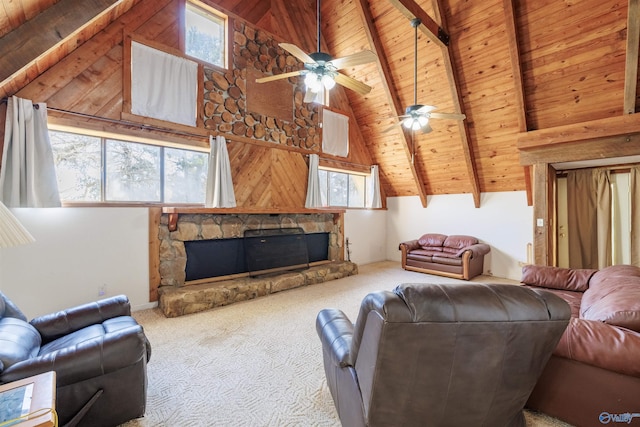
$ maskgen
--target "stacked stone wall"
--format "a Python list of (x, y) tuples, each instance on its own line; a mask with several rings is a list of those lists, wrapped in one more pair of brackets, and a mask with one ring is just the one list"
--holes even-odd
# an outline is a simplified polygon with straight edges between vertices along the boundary
[(291, 100), (292, 120), (285, 120), (267, 115), (249, 111), (247, 107), (247, 80), (249, 67), (267, 76), (300, 70), (303, 64), (279, 46), (277, 41), (267, 32), (255, 28), (242, 20), (234, 20), (233, 37), (233, 66), (230, 70), (224, 71), (208, 67), (204, 68), (204, 123), (206, 128), (225, 134), (232, 134), (259, 140), (316, 151), (320, 150), (319, 110), (317, 104), (303, 103), (304, 93), (304, 80), (298, 76), (291, 77), (286, 80), (291, 86), (294, 95)]

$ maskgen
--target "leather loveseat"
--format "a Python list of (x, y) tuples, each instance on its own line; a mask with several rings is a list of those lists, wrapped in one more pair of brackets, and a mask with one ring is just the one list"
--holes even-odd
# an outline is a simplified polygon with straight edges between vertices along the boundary
[(27, 323), (25, 316), (13, 302), (0, 292), (0, 383), (7, 383), (49, 371), (56, 371), (56, 409), (61, 425), (71, 426), (112, 427), (145, 414), (147, 384), (146, 365), (150, 357), (150, 346), (141, 326), (130, 315), (129, 300), (124, 296), (117, 296), (36, 318)]
[(484, 261), (484, 255), (490, 252), (490, 246), (480, 242), (475, 237), (463, 235), (447, 235), (432, 233), (428, 233), (417, 239), (400, 243), (399, 248), (402, 253), (402, 269), (468, 280), (483, 273)]
[(552, 292), (566, 300), (572, 308), (572, 317), (567, 328), (541, 376), (527, 403), (529, 408), (543, 412), (577, 426), (599, 426), (607, 424), (640, 425), (640, 268), (627, 265), (612, 266), (601, 270), (571, 269), (530, 265), (523, 268), (522, 282), (528, 287)]
[(526, 401), (548, 359), (564, 330), (570, 317), (570, 308), (563, 300), (549, 293), (506, 284), (402, 284), (393, 291), (381, 291), (368, 294), (362, 302), (354, 325), (340, 309), (326, 309), (319, 312), (315, 327), (322, 342), (324, 366), (328, 385), (343, 426), (354, 427), (370, 426), (491, 426), (512, 427), (525, 425), (523, 410)]

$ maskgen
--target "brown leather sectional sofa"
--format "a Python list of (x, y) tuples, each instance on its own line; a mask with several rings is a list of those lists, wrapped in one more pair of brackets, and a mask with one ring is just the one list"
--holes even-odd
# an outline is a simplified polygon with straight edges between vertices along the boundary
[(484, 257), (490, 250), (490, 246), (480, 242), (475, 237), (463, 235), (446, 235), (434, 233), (427, 233), (418, 239), (400, 243), (399, 248), (402, 252), (402, 269), (468, 280), (483, 273)]
[(573, 269), (538, 266), (524, 266), (522, 280), (526, 286), (536, 289), (543, 288), (563, 298), (572, 307), (572, 318), (529, 399), (526, 407), (538, 410), (576, 426), (629, 425), (640, 425), (640, 268), (627, 265), (618, 265), (599, 270)]

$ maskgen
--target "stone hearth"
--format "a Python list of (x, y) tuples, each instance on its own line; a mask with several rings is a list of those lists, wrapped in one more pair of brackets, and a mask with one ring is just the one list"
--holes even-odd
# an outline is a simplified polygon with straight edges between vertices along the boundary
[(303, 286), (320, 283), (353, 275), (358, 273), (357, 265), (348, 261), (333, 261), (328, 263), (311, 267), (301, 271), (293, 271), (277, 274), (272, 274), (254, 277), (247, 277), (208, 283), (177, 287), (173, 286), (164, 286), (159, 289), (159, 307), (166, 317), (174, 317), (199, 312), (213, 308), (268, 295), (277, 292)]

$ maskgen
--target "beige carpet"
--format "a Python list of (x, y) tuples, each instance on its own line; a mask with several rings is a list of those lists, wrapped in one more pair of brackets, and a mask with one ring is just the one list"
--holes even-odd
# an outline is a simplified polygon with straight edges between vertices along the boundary
[[(135, 312), (135, 316), (144, 327), (152, 346), (152, 357), (148, 367), (148, 396), (146, 417), (126, 423), (125, 427), (154, 426), (340, 426), (324, 376), (320, 343), (315, 330), (315, 318), (319, 310), (330, 307), (340, 308), (355, 322), (361, 299), (371, 291), (390, 290), (400, 283), (452, 283), (458, 280), (403, 271), (397, 262), (382, 262), (359, 267), (359, 275), (282, 292), (261, 298), (191, 315), (168, 319), (157, 309)], [(526, 413), (528, 425), (537, 427), (562, 426), (566, 424), (540, 414)], [(473, 281), (491, 282), (504, 281), (488, 277), (479, 277)]]

